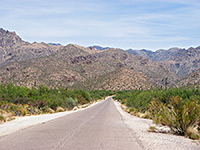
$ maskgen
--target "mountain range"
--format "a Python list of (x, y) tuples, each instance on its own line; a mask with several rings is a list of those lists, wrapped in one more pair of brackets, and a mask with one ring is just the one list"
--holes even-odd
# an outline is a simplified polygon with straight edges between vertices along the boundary
[(147, 50), (142, 50), (138, 51), (136, 50), (128, 50), (127, 52), (129, 53), (137, 56), (141, 56), (149, 59), (153, 61), (155, 61), (163, 63), (169, 67), (171, 71), (172, 71), (180, 78), (184, 78), (188, 76), (189, 74), (194, 72), (199, 69), (200, 69), (200, 46), (195, 48), (191, 47), (187, 49), (175, 48), (171, 48), (168, 50), (158, 50), (154, 52)]
[(144, 50), (139, 51), (129, 50), (125, 51), (121, 49), (115, 48), (95, 46), (84, 47), (74, 44), (69, 44), (65, 46), (59, 44), (49, 43), (36, 43), (38, 42), (31, 43), (23, 41), (15, 32), (11, 32), (0, 28), (0, 83), (12, 83), (20, 86), (37, 87), (41, 84), (51, 87), (67, 86), (71, 88), (80, 88), (88, 90), (95, 90), (99, 89), (114, 90), (143, 89), (149, 89), (158, 86), (163, 86), (167, 83), (168, 86), (178, 85), (181, 86), (184, 78), (190, 77), (189, 74), (194, 72), (200, 68), (200, 47), (185, 49), (174, 48), (167, 50), (159, 50), (155, 52)]

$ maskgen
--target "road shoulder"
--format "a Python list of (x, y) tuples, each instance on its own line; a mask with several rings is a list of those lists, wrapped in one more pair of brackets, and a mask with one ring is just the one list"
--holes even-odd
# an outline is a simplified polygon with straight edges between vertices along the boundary
[(199, 150), (200, 148), (200, 141), (197, 141), (185, 138), (185, 137), (173, 135), (171, 134), (157, 133), (149, 132), (147, 131), (149, 127), (149, 126), (153, 125), (152, 120), (148, 119), (139, 118), (130, 114), (126, 112), (121, 109), (121, 104), (118, 102), (114, 101), (115, 104), (117, 109), (122, 117), (122, 118), (124, 122), (133, 134), (143, 146), (145, 150), (161, 150), (159, 149), (166, 150), (174, 150), (172, 149), (181, 150), (191, 150), (189, 149), (195, 150)]

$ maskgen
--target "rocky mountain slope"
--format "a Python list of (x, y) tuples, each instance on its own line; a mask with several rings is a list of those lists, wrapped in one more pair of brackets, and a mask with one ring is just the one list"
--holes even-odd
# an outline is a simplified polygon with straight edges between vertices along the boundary
[(191, 73), (199, 69), (200, 69), (200, 47), (194, 48), (190, 47), (192, 48), (186, 49), (181, 49), (176, 53), (177, 54), (170, 57), (170, 58), (165, 61), (165, 65), (166, 64), (170, 67), (171, 71), (172, 71), (177, 74), (180, 78), (184, 78), (188, 76)]
[(126, 68), (121, 68), (103, 75), (99, 76), (98, 77), (91, 80), (87, 80), (83, 82), (80, 82), (74, 85), (75, 88), (81, 87), (83, 89), (87, 89), (88, 87), (88, 86), (93, 90), (98, 90), (96, 89), (105, 90), (121, 90), (140, 89), (150, 89), (154, 87), (155, 87), (152, 83), (147, 80), (146, 76), (142, 75), (144, 74), (140, 72), (135, 72)]
[(159, 50), (155, 52), (145, 50), (137, 51), (132, 50), (126, 51), (134, 55), (141, 56), (145, 57), (152, 60), (153, 61), (159, 61), (167, 65), (170, 69), (173, 72), (178, 76), (181, 78), (185, 78), (187, 76), (191, 73), (198, 69), (200, 69), (200, 47), (193, 48), (191, 47), (192, 48), (186, 49), (172, 48), (168, 50)]
[(120, 49), (115, 49), (111, 48), (100, 51), (93, 47), (86, 48), (75, 44), (70, 44), (66, 46), (41, 43), (31, 43), (25, 42), (13, 32), (6, 31), (1, 28), (0, 42), (2, 58), (0, 62), (1, 65), (0, 70), (0, 83), (13, 83), (17, 85), (24, 85), (30, 87), (36, 87), (42, 84), (51, 87), (59, 86), (80, 87), (91, 89), (91, 83), (95, 83), (93, 89), (113, 89), (113, 90), (118, 89), (137, 89), (141, 88), (148, 89), (152, 86), (156, 85), (163, 86), (162, 80), (167, 77), (169, 78), (169, 84), (172, 84), (178, 80), (178, 77), (164, 64), (152, 61), (142, 57), (132, 55)]
[(64, 46), (58, 45), (58, 46), (50, 44), (42, 43), (35, 43), (37, 42), (31, 43), (33, 44), (24, 41), (14, 32), (10, 32), (1, 28), (0, 29), (0, 66), (7, 63), (19, 61), (27, 60), (51, 55), (63, 47)]
[(124, 50), (111, 48), (100, 50), (93, 46), (88, 48), (73, 44), (70, 44), (66, 46), (42, 43), (29, 43), (24, 41), (14, 32), (10, 32), (0, 28), (0, 83), (13, 83), (17, 85), (24, 85), (30, 87), (36, 87), (42, 84), (50, 87), (65, 86), (89, 89), (107, 89), (111, 90), (124, 89), (148, 89), (155, 86), (164, 86), (163, 79), (168, 78), (168, 84), (169, 86), (177, 82), (181, 78), (194, 71), (199, 68), (200, 48), (191, 48), (187, 50), (174, 48), (167, 51), (161, 50), (154, 52), (146, 50), (138, 51), (131, 54)]
[(154, 52), (154, 51), (144, 49), (140, 50), (131, 50), (133, 49), (125, 50), (129, 53), (135, 55), (144, 57), (149, 59), (153, 61), (164, 61), (174, 56), (178, 53), (180, 49), (178, 48), (172, 48), (168, 50), (158, 50)]
[(196, 71), (192, 73), (188, 76), (187, 77), (182, 79), (181, 81), (176, 84), (177, 87), (188, 86), (200, 86), (200, 69), (196, 70)]
[[(76, 45), (70, 44), (63, 48), (52, 55), (47, 57), (40, 57), (40, 58), (17, 62), (5, 65), (0, 70), (0, 83), (7, 83), (11, 82), (18, 85), (25, 85), (29, 87), (35, 86), (39, 86), (41, 84), (52, 87), (53, 86), (74, 86), (84, 84), (80, 86), (91, 88), (87, 82), (90, 81), (98, 81), (95, 79), (101, 79), (106, 81), (111, 80), (111, 73), (119, 69), (123, 69), (125, 68), (129, 70), (121, 73), (121, 78), (125, 78), (121, 82), (127, 83), (130, 72), (134, 74), (140, 73), (140, 76), (134, 77), (136, 81), (128, 84), (132, 89), (139, 88), (138, 83), (142, 82), (145, 77), (148, 82), (144, 81), (142, 85), (145, 88), (150, 88), (150, 82), (158, 85), (162, 85), (162, 79), (166, 77), (170, 76), (169, 82), (172, 83), (178, 79), (166, 66), (156, 62), (152, 62), (151, 60), (129, 54), (122, 50), (118, 49), (112, 49), (101, 51), (93, 50)], [(100, 82), (104, 85), (105, 83), (104, 81)], [(116, 78), (114, 75), (112, 79)]]
[(12, 63), (7, 64), (0, 68), (0, 82), (3, 83), (10, 83), (10, 82), (20, 86), (22, 85), (30, 87), (38, 86), (41, 84), (52, 87), (53, 86), (68, 86), (72, 85), (75, 81), (78, 82), (82, 81), (83, 79), (73, 66), (68, 64), (69, 61), (71, 65), (77, 61), (82, 61), (80, 60), (72, 59), (72, 57), (77, 57), (75, 56), (80, 55), (83, 57), (88, 54), (92, 52), (88, 51), (85, 51), (81, 49), (76, 46), (72, 45), (67, 45), (69, 46), (64, 47), (57, 52), (50, 56), (43, 57), (33, 58), (29, 60), (19, 61)]
[(151, 57), (151, 60), (155, 61), (152, 57), (154, 56), (154, 52), (153, 51), (144, 49), (140, 50), (135, 50), (129, 49), (125, 51), (127, 52), (134, 55), (139, 56), (140, 56), (150, 59)]

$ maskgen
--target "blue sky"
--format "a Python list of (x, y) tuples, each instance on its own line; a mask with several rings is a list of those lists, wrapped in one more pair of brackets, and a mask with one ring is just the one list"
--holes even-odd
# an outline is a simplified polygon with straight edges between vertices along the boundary
[(71, 43), (78, 44), (84, 46), (97, 45), (115, 47), (126, 49), (140, 49), (144, 48), (153, 50), (160, 49), (167, 49), (171, 47), (195, 47), (200, 45), (200, 0), (0, 0), (0, 27), (11, 31), (15, 31), (23, 40), (31, 42), (49, 42), (60, 43), (64, 45)]

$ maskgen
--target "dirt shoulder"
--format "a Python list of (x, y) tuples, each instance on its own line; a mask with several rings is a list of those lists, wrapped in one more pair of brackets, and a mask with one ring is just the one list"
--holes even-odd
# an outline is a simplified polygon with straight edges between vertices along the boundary
[(199, 150), (200, 148), (200, 141), (199, 141), (188, 139), (184, 137), (170, 134), (158, 133), (149, 132), (147, 131), (149, 127), (149, 126), (153, 125), (152, 120), (148, 119), (139, 118), (130, 114), (126, 112), (121, 109), (121, 105), (120, 103), (115, 101), (116, 102), (114, 102), (125, 123), (130, 130), (131, 134), (132, 134), (137, 138), (138, 142), (142, 145), (144, 149), (149, 150), (194, 150)]

